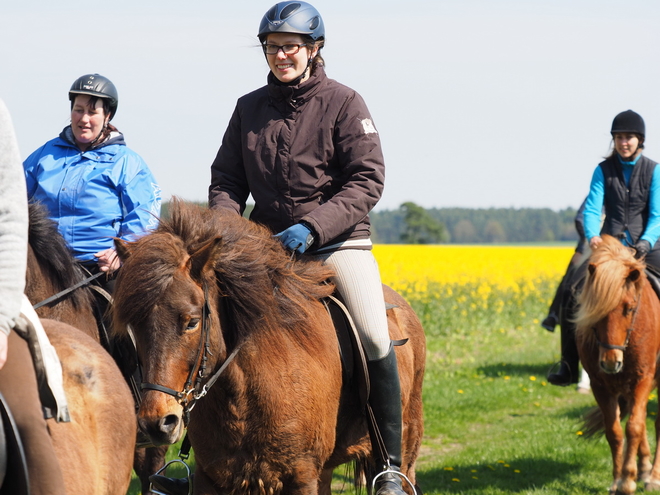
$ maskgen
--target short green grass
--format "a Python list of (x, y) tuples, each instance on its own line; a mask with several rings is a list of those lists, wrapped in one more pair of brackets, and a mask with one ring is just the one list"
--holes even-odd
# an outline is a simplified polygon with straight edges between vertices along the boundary
[[(547, 283), (537, 294), (516, 299), (504, 294), (500, 296), (508, 301), (505, 311), (496, 315), (486, 310), (471, 311), (467, 317), (455, 308), (455, 302), (431, 298), (413, 305), (424, 321), (428, 342), (427, 364), (424, 388), (425, 435), (417, 466), (417, 481), (427, 495), (458, 493), (472, 495), (528, 494), (605, 494), (611, 482), (611, 462), (609, 448), (604, 438), (587, 440), (580, 435), (581, 416), (596, 403), (590, 395), (579, 395), (574, 388), (559, 388), (547, 384), (545, 378), (548, 369), (559, 356), (559, 335), (547, 333), (537, 322), (544, 316), (555, 283)], [(333, 487), (350, 494), (354, 492), (342, 469), (338, 469)], [(653, 438), (653, 422), (658, 403), (654, 398), (649, 406), (649, 439)], [(138, 495), (139, 487), (135, 479), (128, 494)], [(176, 456), (177, 447), (170, 449), (171, 458)]]

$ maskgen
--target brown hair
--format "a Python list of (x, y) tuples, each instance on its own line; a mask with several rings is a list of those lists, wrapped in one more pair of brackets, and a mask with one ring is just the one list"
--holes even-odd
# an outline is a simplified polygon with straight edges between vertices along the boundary
[[(603, 158), (608, 159), (615, 157), (617, 153), (614, 141), (614, 136), (612, 136), (612, 140), (610, 146), (611, 146), (611, 150), (609, 154)], [(637, 133), (631, 133), (629, 134), (633, 134), (638, 138), (639, 142), (638, 148), (639, 150), (643, 150), (644, 149), (644, 145), (645, 137)]]

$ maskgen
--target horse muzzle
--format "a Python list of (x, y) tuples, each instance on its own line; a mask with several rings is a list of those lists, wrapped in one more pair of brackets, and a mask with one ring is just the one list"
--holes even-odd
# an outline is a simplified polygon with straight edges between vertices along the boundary
[(622, 371), (623, 367), (623, 351), (619, 350), (612, 350), (605, 352), (601, 352), (599, 363), (602, 371), (608, 374), (616, 374)]
[(181, 438), (184, 431), (183, 410), (181, 406), (176, 404), (174, 408), (169, 408), (162, 412), (155, 411), (155, 408), (149, 408), (149, 403), (145, 401), (141, 405), (138, 414), (138, 425), (141, 431), (145, 433), (155, 445), (159, 445), (174, 444)]

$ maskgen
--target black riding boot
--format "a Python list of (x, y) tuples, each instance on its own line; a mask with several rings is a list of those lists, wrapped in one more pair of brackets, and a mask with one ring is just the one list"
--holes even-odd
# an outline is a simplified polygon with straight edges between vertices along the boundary
[(561, 353), (562, 355), (559, 370), (553, 373), (548, 374), (547, 379), (550, 384), (561, 386), (568, 386), (572, 384), (577, 384), (579, 380), (579, 356), (577, 348), (575, 333), (576, 329), (574, 321), (577, 303), (572, 295), (569, 301), (567, 301), (565, 309), (562, 313), (561, 320)]
[[(395, 351), (391, 347), (389, 352), (383, 359), (367, 362), (370, 382), (370, 391), (369, 402), (387, 454), (387, 459), (382, 452), (374, 431), (370, 431), (374, 455), (378, 463), (377, 467), (379, 474), (387, 470), (399, 471), (402, 460), (402, 413), (400, 384)], [(375, 495), (404, 495), (401, 476), (393, 473), (386, 473), (377, 477)]]

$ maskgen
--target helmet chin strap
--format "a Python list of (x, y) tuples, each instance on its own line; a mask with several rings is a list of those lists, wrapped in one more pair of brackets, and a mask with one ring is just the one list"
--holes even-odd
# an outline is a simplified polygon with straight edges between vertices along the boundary
[(293, 86), (298, 84), (304, 79), (307, 72), (310, 68), (313, 61), (313, 57), (309, 57), (307, 65), (303, 71), (300, 76), (299, 76), (295, 79), (289, 82), (284, 84), (288, 86)]

